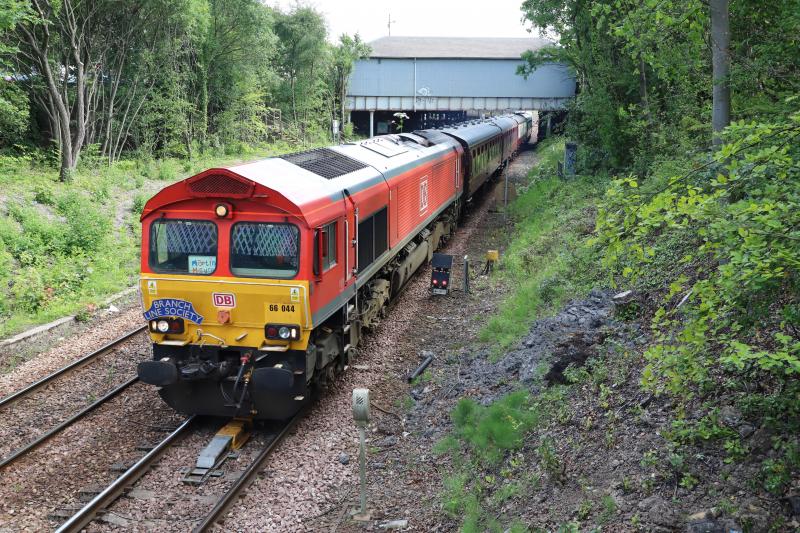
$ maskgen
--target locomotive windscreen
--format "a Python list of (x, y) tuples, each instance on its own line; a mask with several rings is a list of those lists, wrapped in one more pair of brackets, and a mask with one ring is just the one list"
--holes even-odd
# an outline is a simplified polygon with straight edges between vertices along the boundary
[(299, 229), (293, 224), (272, 223), (238, 222), (233, 227), (231, 235), (231, 271), (235, 276), (256, 277), (287, 278), (293, 277), (298, 273), (299, 259)]
[(159, 219), (152, 223), (150, 231), (150, 244), (149, 263), (154, 272), (158, 272), (211, 275), (216, 269), (217, 259), (217, 226), (213, 222), (193, 220), (165, 219)]

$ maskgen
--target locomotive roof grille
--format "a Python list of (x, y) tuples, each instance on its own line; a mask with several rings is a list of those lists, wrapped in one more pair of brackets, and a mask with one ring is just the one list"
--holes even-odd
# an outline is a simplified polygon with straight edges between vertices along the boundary
[(368, 167), (364, 163), (348, 157), (328, 148), (319, 148), (282, 156), (281, 158), (308, 171), (327, 179), (332, 179)]
[(199, 197), (218, 197), (247, 198), (252, 194), (253, 184), (245, 181), (218, 174), (213, 174), (204, 176), (191, 178), (187, 181), (187, 185), (192, 195)]

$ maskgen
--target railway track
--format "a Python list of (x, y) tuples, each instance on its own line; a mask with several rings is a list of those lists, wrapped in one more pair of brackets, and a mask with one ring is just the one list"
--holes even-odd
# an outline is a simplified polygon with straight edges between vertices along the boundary
[(306, 407), (289, 420), (282, 428), (277, 431), (269, 442), (249, 466), (223, 495), (199, 524), (193, 529), (193, 533), (203, 533), (211, 530), (216, 523), (220, 521), (230, 507), (243, 493), (266, 463), (271, 453), (295, 425), (308, 411), (310, 407)]
[[(20, 390), (5, 397), (0, 400), (0, 409), (26, 397), (63, 376), (84, 366), (100, 356), (109, 352), (135, 335), (145, 330), (146, 326), (142, 326), (126, 333), (87, 355)], [(102, 405), (106, 403), (134, 384), (138, 382), (138, 377), (132, 377), (94, 402), (30, 442), (18, 448), (0, 460), (0, 469), (12, 463), (65, 429), (86, 416)]]
[(188, 418), (154, 448), (127, 470), (81, 509), (57, 529), (57, 533), (74, 532), (80, 531), (90, 523), (96, 515), (115, 501), (126, 489), (146, 472), (152, 463), (166, 451), (172, 443), (184, 435), (189, 429), (196, 417), (194, 415)]
[[(194, 415), (188, 418), (160, 443), (110, 484), (101, 492), (57, 529), (55, 533), (77, 533), (87, 526), (144, 475), (152, 464), (167, 451), (170, 446), (189, 431), (190, 427), (197, 417)], [(194, 533), (201, 533), (209, 531), (220, 521), (231, 506), (243, 493), (266, 463), (272, 452), (294, 426), (308, 411), (308, 406), (267, 436), (268, 442), (246, 469), (220, 497), (212, 508), (193, 530)]]

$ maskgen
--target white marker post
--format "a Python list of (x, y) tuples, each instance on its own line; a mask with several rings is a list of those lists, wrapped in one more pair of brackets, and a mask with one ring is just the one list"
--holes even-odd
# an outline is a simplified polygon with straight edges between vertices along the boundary
[(370, 515), (367, 511), (366, 494), (366, 442), (365, 431), (370, 417), (369, 404), (370, 406), (369, 389), (353, 389), (352, 406), (353, 416), (359, 431), (360, 447), (360, 455), (359, 459), (360, 465), (360, 510), (353, 515), (353, 519), (357, 521), (366, 521), (370, 520)]
[(469, 277), (470, 273), (469, 264), (469, 259), (468, 255), (464, 255), (464, 273), (463, 286), (463, 290), (465, 294), (470, 294)]

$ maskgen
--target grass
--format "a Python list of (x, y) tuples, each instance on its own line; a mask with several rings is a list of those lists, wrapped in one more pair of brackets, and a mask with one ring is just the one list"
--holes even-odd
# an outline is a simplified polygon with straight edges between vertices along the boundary
[[(509, 517), (510, 522), (503, 522), (501, 509), (511, 500), (528, 496), (528, 492), (537, 490), (541, 481), (540, 474), (531, 470), (532, 464), (525, 459), (523, 448), (530, 447), (531, 434), (543, 427), (554, 417), (565, 401), (562, 387), (555, 387), (535, 396), (525, 391), (517, 391), (504, 396), (484, 407), (469, 398), (461, 399), (451, 414), (454, 430), (435, 445), (434, 455), (449, 456), (454, 466), (453, 472), (443, 479), (442, 506), (448, 515), (460, 521), (462, 532), (482, 532), (529, 531), (522, 524)], [(537, 449), (537, 463), (550, 477), (561, 479), (564, 474), (563, 463), (553, 442), (545, 438)]]
[(499, 312), (489, 320), (480, 333), (480, 340), (492, 343), (498, 355), (519, 340), (528, 330), (533, 320), (561, 306), (566, 298), (585, 293), (599, 278), (598, 270), (592, 260), (592, 251), (584, 245), (587, 234), (593, 230), (593, 205), (602, 195), (606, 181), (595, 177), (580, 177), (561, 179), (555, 173), (556, 163), (563, 153), (563, 140), (557, 138), (546, 141), (539, 149), (540, 162), (531, 172), (529, 185), (509, 208), (515, 224), (515, 229), (496, 275), (494, 282), (514, 286), (515, 290), (501, 305)]
[[(533, 320), (561, 306), (566, 298), (585, 293), (600, 277), (600, 270), (592, 259), (593, 251), (585, 243), (594, 226), (593, 205), (603, 194), (606, 181), (601, 178), (579, 177), (563, 179), (556, 176), (556, 163), (563, 155), (563, 139), (552, 138), (538, 147), (539, 162), (529, 173), (529, 183), (508, 209), (515, 226), (506, 250), (490, 282), (498, 286), (513, 286), (514, 290), (480, 331), (480, 339), (494, 345), (494, 356), (499, 356), (528, 332)], [(451, 457), (454, 472), (443, 480), (442, 504), (445, 511), (460, 522), (462, 531), (529, 531), (527, 526), (510, 515), (503, 524), (503, 507), (505, 503), (537, 487), (543, 474), (558, 484), (565, 480), (565, 464), (553, 439), (536, 437), (535, 433), (551, 421), (560, 421), (569, 415), (565, 387), (551, 387), (536, 396), (522, 390), (507, 395), (484, 407), (469, 399), (461, 399), (452, 413), (453, 431), (435, 446), (434, 453)], [(576, 531), (574, 524), (563, 524), (559, 531)], [(525, 446), (534, 453), (523, 454)]]
[(110, 165), (92, 155), (95, 151), (87, 149), (71, 183), (60, 183), (53, 155), (40, 150), (0, 155), (0, 338), (7, 337), (28, 327), (69, 315), (88, 316), (98, 303), (134, 284), (139, 270), (139, 215), (145, 203), (155, 192), (169, 184), (211, 167), (229, 166), (239, 162), (283, 154), (302, 148), (281, 142), (232, 154), (222, 149), (209, 151), (191, 160), (171, 159), (125, 159)]

